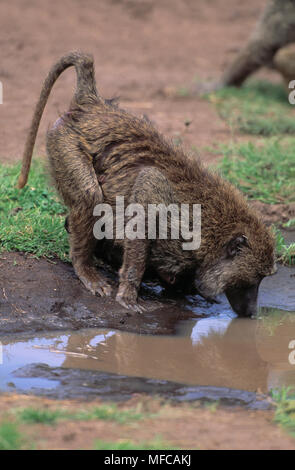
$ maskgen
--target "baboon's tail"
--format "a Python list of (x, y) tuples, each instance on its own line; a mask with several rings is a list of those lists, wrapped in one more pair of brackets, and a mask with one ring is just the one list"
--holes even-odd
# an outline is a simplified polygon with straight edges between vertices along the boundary
[(30, 168), (33, 150), (40, 122), (43, 112), (52, 88), (55, 82), (62, 72), (71, 66), (75, 67), (77, 75), (77, 84), (74, 101), (80, 104), (85, 104), (97, 101), (98, 97), (95, 81), (93, 60), (92, 56), (78, 52), (72, 52), (67, 55), (62, 57), (51, 69), (47, 77), (44, 82), (39, 99), (36, 105), (32, 120), (23, 155), (21, 173), (18, 182), (18, 187), (23, 188), (27, 181)]

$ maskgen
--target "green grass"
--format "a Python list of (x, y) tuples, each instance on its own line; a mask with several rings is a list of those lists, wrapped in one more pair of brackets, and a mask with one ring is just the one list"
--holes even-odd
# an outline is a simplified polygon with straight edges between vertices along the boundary
[(287, 388), (283, 388), (279, 390), (272, 390), (271, 395), (274, 401), (276, 406), (275, 417), (275, 421), (285, 428), (294, 438), (295, 436), (295, 390), (289, 387)]
[(89, 410), (79, 412), (74, 415), (74, 419), (86, 421), (89, 420), (100, 420), (115, 421), (122, 424), (133, 421), (136, 421), (144, 418), (144, 415), (136, 410), (132, 409), (120, 409), (114, 404), (109, 404), (107, 405), (102, 405), (98, 407), (95, 407)]
[[(37, 256), (58, 257), (62, 260), (69, 260), (68, 236), (64, 228), (65, 208), (58, 199), (54, 189), (48, 185), (43, 163), (39, 161), (34, 161), (32, 167), (29, 182), (23, 190), (16, 189), (17, 180), (20, 170), (20, 165), (6, 166), (0, 164), (0, 250), (7, 251), (21, 251), (31, 253)], [(295, 145), (295, 140), (289, 141), (284, 144), (272, 139), (259, 146), (251, 143), (225, 146), (221, 146), (220, 150), (224, 156), (218, 167), (223, 176), (240, 188), (250, 199), (254, 199), (269, 203), (290, 202), (295, 201), (295, 167), (294, 163)], [(286, 246), (281, 235), (277, 234), (277, 250), (281, 261), (288, 264), (294, 264), (295, 245)]]
[(50, 188), (47, 182), (47, 177), (44, 172), (44, 165), (39, 161), (34, 161), (31, 169), (29, 181), (25, 188), (21, 190), (16, 188), (17, 179), (20, 172), (20, 165), (16, 165), (10, 166), (0, 165), (0, 215), (1, 219), (0, 232), (0, 249), (8, 251), (22, 251), (34, 254), (39, 257), (43, 256), (52, 257), (56, 256), (63, 260), (68, 260), (68, 244), (67, 235), (64, 227), (65, 209), (59, 200), (53, 188)]
[(289, 203), (295, 201), (295, 140), (291, 139), (283, 143), (276, 139), (264, 140), (260, 145), (249, 142), (244, 144), (220, 145), (218, 153), (222, 152), (223, 158), (218, 167), (224, 177), (234, 184), (251, 199), (259, 200), (266, 203)]
[(288, 265), (295, 265), (295, 243), (290, 243), (292, 244), (287, 245), (283, 236), (281, 232), (277, 228), (273, 227), (274, 233), (275, 231), (276, 242), (276, 246), (277, 260), (282, 263)]
[(65, 418), (66, 414), (61, 410), (53, 410), (40, 409), (30, 408), (26, 408), (17, 413), (20, 420), (26, 424), (52, 424), (56, 423), (60, 419)]
[(13, 423), (6, 422), (0, 424), (0, 450), (18, 450), (22, 448), (22, 440), (20, 432), (18, 430), (17, 425)]
[(81, 421), (100, 420), (113, 421), (122, 424), (143, 419), (144, 415), (135, 409), (121, 409), (115, 404), (102, 404), (102, 405), (85, 410), (80, 410), (75, 413), (69, 412), (63, 409), (57, 410), (50, 410), (34, 408), (27, 408), (16, 411), (16, 415), (20, 420), (22, 422), (26, 424), (34, 424), (38, 423), (45, 424), (53, 424), (61, 420), (76, 420)]
[(291, 219), (287, 222), (283, 224), (283, 227), (286, 228), (295, 228), (295, 218)]
[(295, 322), (295, 311), (289, 311), (281, 310), (276, 308), (264, 307), (259, 308), (259, 314), (257, 326), (259, 329), (258, 335), (262, 334), (266, 334), (271, 337), (275, 336), (278, 328)]
[(94, 449), (97, 450), (178, 450), (170, 444), (163, 442), (161, 439), (157, 438), (152, 441), (148, 442), (135, 443), (129, 440), (125, 440), (117, 442), (104, 441), (100, 440), (101, 441), (96, 441)]
[(226, 88), (214, 93), (207, 95), (207, 99), (215, 105), (220, 116), (226, 120), (233, 129), (238, 129), (240, 132), (255, 135), (268, 136), (282, 134), (287, 134), (291, 135), (295, 134), (295, 108), (289, 103), (287, 94), (283, 86), (266, 82), (251, 81), (240, 88), (232, 87)]

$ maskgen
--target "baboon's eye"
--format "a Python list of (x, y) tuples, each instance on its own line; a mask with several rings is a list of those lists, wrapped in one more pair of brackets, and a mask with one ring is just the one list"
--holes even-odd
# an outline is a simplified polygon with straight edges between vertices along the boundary
[(240, 252), (242, 248), (246, 246), (249, 247), (248, 240), (246, 236), (244, 235), (237, 235), (229, 241), (226, 247), (226, 249), (228, 257), (232, 257), (231, 258), (235, 256)]

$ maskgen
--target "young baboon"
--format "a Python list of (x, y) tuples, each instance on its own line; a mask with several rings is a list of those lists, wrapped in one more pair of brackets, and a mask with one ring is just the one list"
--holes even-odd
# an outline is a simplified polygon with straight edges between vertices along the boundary
[[(127, 237), (109, 241), (108, 248), (122, 251), (123, 259), (116, 299), (125, 307), (137, 311), (142, 310), (137, 301), (139, 287), (146, 268), (153, 267), (164, 281), (175, 286), (182, 282), (193, 285), (204, 298), (212, 299), (221, 292), (225, 292), (233, 309), (240, 315), (249, 316), (256, 313), (258, 288), (262, 278), (272, 273), (274, 264), (274, 242), (271, 233), (249, 207), (242, 195), (231, 185), (217, 175), (204, 169), (199, 162), (189, 159), (179, 147), (174, 147), (163, 138), (148, 120), (132, 116), (98, 95), (95, 85), (92, 58), (79, 53), (70, 53), (59, 61), (51, 70), (45, 82), (35, 112), (23, 159), (23, 165), (18, 186), (23, 187), (27, 180), (33, 147), (41, 115), (54, 82), (64, 69), (72, 65), (76, 67), (78, 77), (77, 90), (69, 109), (53, 126), (47, 133), (47, 150), (51, 169), (57, 188), (69, 210), (67, 225), (70, 239), (71, 258), (77, 275), (93, 294), (110, 295), (111, 289), (106, 279), (94, 267), (92, 258), (95, 241), (93, 233), (94, 222), (93, 209), (98, 202), (103, 201), (115, 208), (116, 196), (124, 196), (126, 204), (139, 203), (146, 208), (148, 204), (202, 204), (202, 241), (198, 250), (183, 250), (182, 239), (149, 239), (145, 237), (132, 240)], [(190, 223), (193, 214), (190, 210)]]
[(274, 67), (273, 60), (274, 56), (279, 49), (294, 41), (295, 43), (295, 0), (269, 0), (259, 20), (254, 29), (246, 46), (243, 48), (235, 59), (225, 71), (221, 78), (218, 82), (204, 84), (204, 91), (213, 91), (228, 86), (239, 86), (254, 72), (263, 66)]

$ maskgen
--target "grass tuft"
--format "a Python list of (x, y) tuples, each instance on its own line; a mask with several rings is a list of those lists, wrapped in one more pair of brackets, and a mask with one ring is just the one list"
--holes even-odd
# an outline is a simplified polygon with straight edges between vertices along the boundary
[(47, 177), (44, 171), (44, 165), (39, 161), (34, 161), (31, 169), (29, 181), (25, 188), (21, 190), (17, 189), (16, 185), (20, 170), (20, 164), (10, 166), (0, 165), (0, 214), (1, 218), (0, 233), (0, 249), (7, 251), (22, 251), (35, 254), (38, 257), (44, 256), (51, 257), (58, 257), (63, 260), (68, 260), (68, 242), (64, 224), (66, 209), (59, 200), (54, 189), (49, 187), (47, 183)]
[(219, 152), (223, 153), (223, 158), (218, 166), (223, 176), (235, 185), (251, 199), (259, 200), (266, 203), (289, 203), (295, 201), (295, 167), (294, 163), (295, 145), (295, 140), (290, 140), (282, 144), (276, 139), (271, 139), (268, 141), (263, 141), (260, 145), (256, 145), (250, 142), (241, 144), (223, 145), (219, 146)]
[(5, 422), (0, 425), (0, 450), (17, 450), (21, 449), (22, 445), (22, 440), (16, 424), (7, 422)]
[(54, 424), (60, 419), (65, 417), (65, 413), (61, 410), (52, 410), (40, 409), (30, 408), (26, 408), (17, 413), (21, 421), (27, 424)]
[(294, 438), (295, 436), (295, 392), (294, 388), (287, 387), (277, 390), (272, 390), (271, 395), (275, 403), (276, 407), (275, 417), (275, 421), (285, 428)]
[(121, 409), (115, 404), (102, 404), (102, 405), (85, 410), (80, 410), (75, 413), (60, 409), (58, 410), (52, 410), (33, 408), (27, 408), (17, 411), (16, 414), (21, 421), (27, 424), (34, 424), (38, 423), (45, 424), (53, 424), (61, 420), (74, 420), (81, 421), (100, 420), (113, 421), (122, 424), (143, 419), (144, 415), (135, 409)]
[(282, 85), (259, 81), (250, 81), (241, 88), (231, 87), (225, 88), (215, 93), (206, 96), (216, 107), (221, 117), (226, 120), (231, 127), (238, 130), (243, 133), (264, 136), (271, 136), (281, 134), (286, 134), (291, 135), (295, 134), (295, 111), (293, 106), (289, 103), (287, 93)]
[(295, 243), (290, 243), (292, 244), (287, 245), (283, 236), (280, 230), (273, 226), (273, 228), (275, 235), (276, 241), (276, 245), (277, 261), (281, 262), (282, 264), (291, 265), (295, 265)]
[(95, 450), (178, 450), (170, 444), (164, 442), (159, 438), (154, 439), (154, 440), (149, 442), (145, 441), (140, 443), (135, 443), (129, 440), (123, 440), (115, 442), (105, 441), (99, 440), (101, 441), (96, 441), (95, 446)]
[(142, 419), (144, 416), (136, 410), (130, 409), (120, 409), (114, 404), (108, 404), (99, 406), (86, 411), (81, 411), (73, 415), (74, 419), (85, 421), (90, 420), (100, 420), (115, 421), (122, 424), (132, 421), (136, 421)]

